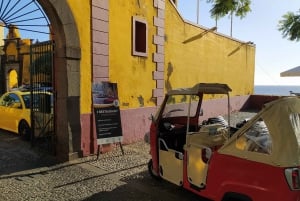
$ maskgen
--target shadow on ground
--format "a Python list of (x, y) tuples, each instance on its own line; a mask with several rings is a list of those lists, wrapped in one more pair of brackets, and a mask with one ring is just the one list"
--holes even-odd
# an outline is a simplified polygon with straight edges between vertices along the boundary
[(103, 191), (95, 194), (84, 200), (87, 201), (113, 201), (117, 200), (128, 201), (142, 201), (140, 200), (147, 201), (210, 201), (200, 197), (184, 189), (173, 184), (167, 182), (163, 180), (158, 180), (153, 178), (149, 175), (147, 171), (144, 171), (137, 174), (122, 178), (121, 181), (125, 183), (115, 188), (111, 191)]
[(0, 175), (5, 175), (12, 174), (16, 172), (31, 170), (37, 168), (45, 167), (53, 165), (57, 163), (56, 159), (52, 156), (40, 149), (36, 146), (32, 147), (30, 142), (21, 140), (19, 136), (17, 135), (6, 131), (0, 130)]

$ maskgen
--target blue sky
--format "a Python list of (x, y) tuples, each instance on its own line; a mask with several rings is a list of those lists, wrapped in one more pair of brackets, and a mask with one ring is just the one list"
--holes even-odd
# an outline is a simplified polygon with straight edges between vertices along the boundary
[[(293, 67), (300, 66), (300, 42), (289, 41), (288, 39), (282, 37), (281, 32), (278, 31), (278, 23), (282, 16), (289, 11), (296, 12), (300, 10), (300, 0), (252, 0), (251, 8), (252, 10), (246, 17), (242, 19), (234, 17), (233, 22), (233, 30), (232, 37), (246, 42), (251, 41), (255, 42), (256, 48), (255, 77), (255, 85), (300, 85), (300, 77), (280, 77), (280, 73)], [(197, 0), (178, 0), (178, 10), (184, 18), (197, 24)], [(211, 9), (211, 4), (207, 4), (205, 0), (199, 0), (199, 15), (198, 17), (200, 25), (210, 28), (215, 26), (215, 21), (210, 16), (209, 10)], [(230, 36), (230, 18), (226, 16), (218, 21), (218, 32)]]
[[(38, 39), (40, 41), (49, 40), (49, 36), (48, 21), (42, 10), (39, 5), (36, 1), (29, 0), (15, 1), (7, 1), (9, 0), (4, 1), (2, 0), (0, 8), (0, 14), (1, 18), (7, 25), (12, 24), (17, 26), (20, 32), (22, 38), (29, 38), (34, 40)], [(5, 29), (5, 37), (8, 31), (9, 30)]]

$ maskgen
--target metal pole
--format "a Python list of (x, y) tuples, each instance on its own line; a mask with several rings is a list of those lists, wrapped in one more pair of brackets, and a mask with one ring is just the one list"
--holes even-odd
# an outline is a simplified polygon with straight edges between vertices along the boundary
[(230, 34), (231, 38), (232, 36), (233, 22), (233, 12), (231, 12), (231, 17), (230, 15), (231, 21)]
[(188, 111), (187, 124), (186, 134), (188, 134), (189, 131), (190, 119), (191, 103), (191, 100), (192, 98), (190, 94), (189, 98), (189, 102), (188, 105), (189, 103), (188, 107)]
[(201, 0), (197, 0), (197, 24), (199, 24), (199, 1)]

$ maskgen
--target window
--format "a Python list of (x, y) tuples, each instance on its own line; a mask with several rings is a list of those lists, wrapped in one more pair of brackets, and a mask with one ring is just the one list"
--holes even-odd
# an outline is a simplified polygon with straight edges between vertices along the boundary
[(2, 96), (2, 97), (0, 101), (0, 105), (3, 106), (7, 106), (8, 100), (9, 100), (9, 96), (7, 94), (6, 96)]
[(147, 57), (148, 41), (147, 39), (148, 35), (148, 29), (146, 20), (140, 18), (134, 17), (133, 18), (133, 28), (132, 53), (133, 55)]
[(196, 115), (199, 98), (199, 96), (181, 95), (172, 95), (168, 97), (167, 103), (164, 109), (162, 116), (165, 117), (172, 117), (187, 116), (189, 111), (189, 103), (191, 100), (190, 116), (193, 117)]
[(1, 99), (0, 104), (2, 106), (8, 107), (12, 107), (15, 103), (20, 103), (20, 101), (19, 97), (15, 94), (11, 93), (13, 94), (9, 94), (5, 96)]
[(23, 100), (25, 105), (25, 108), (30, 108), (31, 104), (30, 106), (30, 96), (32, 95), (28, 94), (30, 95), (22, 95)]
[(259, 120), (254, 123), (251, 127), (239, 136), (236, 142), (236, 148), (242, 150), (261, 153), (267, 154), (271, 154), (272, 150), (272, 140), (270, 135), (267, 126), (261, 117)]

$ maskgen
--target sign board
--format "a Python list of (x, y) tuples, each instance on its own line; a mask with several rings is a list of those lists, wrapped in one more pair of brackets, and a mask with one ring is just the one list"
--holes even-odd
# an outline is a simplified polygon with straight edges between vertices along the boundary
[(105, 144), (121, 142), (123, 137), (122, 136), (122, 132), (120, 112), (118, 97), (117, 88), (117, 83), (102, 82), (93, 84), (93, 103), (94, 109), (95, 123), (97, 138), (97, 144)]

